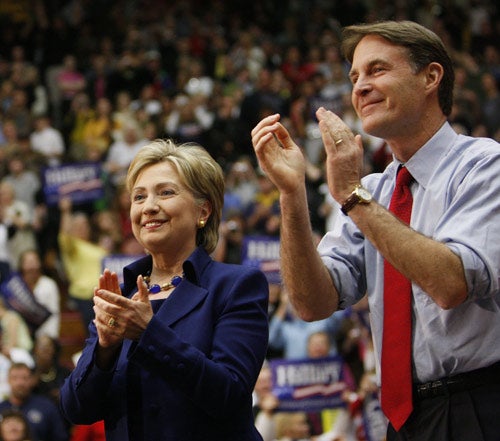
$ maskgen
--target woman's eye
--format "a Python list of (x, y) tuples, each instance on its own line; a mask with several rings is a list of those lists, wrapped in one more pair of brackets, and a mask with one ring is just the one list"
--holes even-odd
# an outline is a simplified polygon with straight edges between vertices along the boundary
[(140, 194), (137, 194), (133, 196), (133, 201), (140, 201), (144, 199), (144, 196)]

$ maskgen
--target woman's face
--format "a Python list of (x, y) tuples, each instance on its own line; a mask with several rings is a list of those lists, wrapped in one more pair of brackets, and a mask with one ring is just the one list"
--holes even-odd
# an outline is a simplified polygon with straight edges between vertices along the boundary
[(147, 167), (139, 174), (131, 192), (131, 203), (130, 216), (134, 235), (144, 248), (149, 251), (152, 255), (166, 253), (171, 254), (172, 250), (183, 253), (190, 253), (196, 246), (196, 234), (200, 220), (207, 220), (210, 214), (207, 203), (201, 206), (197, 205), (191, 192), (184, 186), (176, 169), (169, 162), (162, 162)]
[(10, 418), (5, 418), (1, 425), (1, 434), (2, 440), (9, 441), (23, 441), (25, 434), (25, 426), (22, 420), (18, 418), (12, 417), (8, 417)]

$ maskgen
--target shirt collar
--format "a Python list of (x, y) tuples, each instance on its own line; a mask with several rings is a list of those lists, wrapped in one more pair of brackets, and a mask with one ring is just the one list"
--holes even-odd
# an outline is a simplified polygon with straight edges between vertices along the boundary
[[(448, 122), (445, 122), (437, 132), (432, 136), (430, 140), (421, 147), (405, 164), (405, 165), (417, 183), (425, 189), (437, 166), (441, 162), (441, 158), (447, 154), (454, 143), (458, 135), (452, 128)], [(390, 172), (396, 174), (398, 168), (401, 163), (395, 159), (393, 170)]]

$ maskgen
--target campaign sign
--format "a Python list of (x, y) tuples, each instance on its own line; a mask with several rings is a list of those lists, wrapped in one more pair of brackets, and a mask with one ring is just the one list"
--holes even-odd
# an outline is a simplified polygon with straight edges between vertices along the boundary
[(19, 274), (14, 273), (0, 285), (0, 293), (7, 307), (16, 311), (23, 317), (32, 331), (34, 331), (48, 319), (51, 313), (46, 307), (37, 302), (32, 292), (31, 291), (22, 279)]
[(270, 283), (275, 284), (281, 284), (280, 265), (280, 243), (279, 238), (271, 236), (258, 236), (250, 235), (245, 237), (242, 249), (242, 264), (256, 267), (263, 271)]
[(123, 282), (123, 268), (133, 262), (145, 256), (143, 255), (128, 255), (116, 254), (114, 255), (109, 255), (104, 257), (102, 261), (102, 269), (108, 269), (113, 272), (117, 273), (119, 283), (122, 284)]
[(46, 203), (49, 205), (56, 205), (62, 197), (70, 197), (73, 203), (91, 202), (104, 196), (104, 187), (102, 177), (102, 169), (100, 164), (96, 163), (75, 163), (73, 164), (67, 164), (55, 167), (49, 167), (44, 169), (42, 174), (43, 180), (43, 187)]
[(279, 400), (279, 406), (277, 410), (284, 411), (298, 411), (317, 412), (329, 408), (336, 408), (346, 406), (342, 396), (347, 387), (343, 360), (339, 355), (325, 358), (313, 359), (285, 360), (281, 359), (270, 361), (272, 373), (273, 393)]

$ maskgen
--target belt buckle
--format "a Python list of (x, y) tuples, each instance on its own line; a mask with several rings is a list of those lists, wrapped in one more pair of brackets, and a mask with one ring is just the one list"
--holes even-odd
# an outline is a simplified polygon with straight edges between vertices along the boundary
[(441, 380), (436, 380), (431, 382), (430, 387), (431, 396), (436, 396), (443, 395), (446, 391), (446, 385), (445, 381)]

